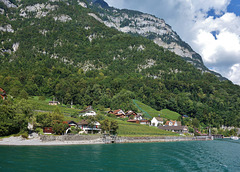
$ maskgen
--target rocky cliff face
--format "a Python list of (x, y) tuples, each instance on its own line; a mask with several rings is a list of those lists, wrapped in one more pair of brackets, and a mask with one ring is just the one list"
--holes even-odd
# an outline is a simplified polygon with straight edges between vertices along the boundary
[(149, 39), (153, 41), (158, 45), (170, 51), (171, 51), (180, 56), (188, 62), (194, 65), (195, 67), (203, 72), (208, 72), (213, 73), (222, 80), (226, 80), (219, 74), (209, 70), (204, 64), (200, 55), (193, 50), (187, 43), (182, 40), (176, 32), (172, 30), (171, 26), (165, 23), (165, 21), (156, 17), (152, 15), (143, 13), (136, 11), (128, 10), (124, 9), (122, 10), (111, 7), (107, 5), (101, 5), (103, 4), (102, 0), (100, 1), (91, 1), (90, 6), (93, 9), (100, 15), (105, 25), (109, 27), (113, 27), (122, 32), (136, 35), (140, 35)]

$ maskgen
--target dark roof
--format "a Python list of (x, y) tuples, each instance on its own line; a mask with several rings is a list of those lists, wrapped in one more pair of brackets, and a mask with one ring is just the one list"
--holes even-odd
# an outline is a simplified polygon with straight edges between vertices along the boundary
[(124, 114), (120, 113), (122, 114), (114, 114), (117, 116), (122, 116), (123, 115), (124, 117)]
[(127, 120), (127, 122), (135, 122), (140, 120), (129, 119), (131, 120)]
[(131, 111), (127, 111), (126, 114), (127, 115), (137, 115), (135, 112), (130, 110)]
[(185, 128), (189, 129), (185, 126), (160, 126), (157, 128), (164, 130), (183, 130)]
[(159, 121), (163, 121), (163, 118), (159, 117), (154, 117)]
[(87, 120), (83, 120), (79, 122), (78, 125), (88, 125), (88, 124)]
[(75, 121), (69, 120), (65, 122), (69, 123), (67, 124), (73, 123), (77, 125), (77, 123)]
[(120, 111), (122, 110), (120, 109), (113, 111), (113, 114), (116, 114)]
[(139, 121), (141, 122), (149, 122), (149, 120), (143, 119), (141, 120)]

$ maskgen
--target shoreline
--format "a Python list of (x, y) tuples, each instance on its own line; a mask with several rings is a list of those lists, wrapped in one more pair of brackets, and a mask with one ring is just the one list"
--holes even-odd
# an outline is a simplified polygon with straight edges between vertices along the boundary
[(18, 137), (14, 137), (4, 138), (0, 140), (0, 146), (56, 146), (73, 145), (84, 145), (99, 144), (103, 144), (105, 143), (98, 140), (96, 140), (84, 141), (86, 140), (80, 141), (41, 141), (39, 137), (31, 139), (25, 139), (20, 136)]
[(13, 137), (12, 135), (12, 137), (0, 139), (0, 146), (58, 146), (77, 145), (84, 145), (103, 144), (110, 144), (115, 143), (119, 144), (124, 143), (144, 143), (163, 142), (171, 142), (190, 141), (208, 141), (213, 139), (208, 138), (200, 139), (196, 139), (196, 137), (122, 137), (114, 142), (108, 141), (110, 142), (104, 142), (102, 138), (100, 137), (95, 139), (91, 139), (85, 140), (87, 139), (81, 140), (67, 140), (42, 141), (40, 137), (40, 136), (30, 139), (25, 139), (20, 136), (18, 137)]

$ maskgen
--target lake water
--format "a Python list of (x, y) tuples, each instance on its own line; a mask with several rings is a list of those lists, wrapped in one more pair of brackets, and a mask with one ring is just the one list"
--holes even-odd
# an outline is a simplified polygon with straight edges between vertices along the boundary
[(96, 145), (55, 146), (0, 146), (0, 171), (65, 171), (114, 171), (162, 171), (222, 171), (231, 171), (236, 172), (240, 171), (240, 141), (235, 141), (227, 139), (222, 140), (208, 141), (174, 142), (170, 143), (143, 143)]

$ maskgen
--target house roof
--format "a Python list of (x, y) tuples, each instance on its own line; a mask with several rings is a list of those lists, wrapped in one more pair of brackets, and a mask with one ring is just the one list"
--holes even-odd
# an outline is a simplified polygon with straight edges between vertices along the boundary
[(127, 115), (137, 115), (134, 111), (130, 110), (131, 111), (127, 111), (126, 114)]
[(174, 123), (172, 124), (174, 125), (176, 121), (175, 121), (169, 120), (171, 121), (167, 121), (165, 125), (169, 125), (170, 122)]
[(141, 122), (149, 122), (149, 120), (143, 119), (141, 120), (139, 121)]
[(179, 130), (188, 129), (188, 127), (186, 126), (160, 126), (157, 128), (164, 130)]
[(120, 113), (122, 114), (114, 114), (117, 116), (121, 116), (125, 114)]
[(116, 114), (120, 111), (122, 110), (120, 109), (116, 110), (115, 111), (114, 109), (113, 114)]
[(126, 121), (129, 122), (135, 122), (140, 120), (130, 119)]
[(57, 101), (49, 101), (49, 103), (60, 103)]
[(163, 118), (158, 117), (154, 117), (158, 120), (156, 121), (163, 121)]
[(139, 123), (139, 120), (138, 120), (131, 119), (127, 120), (127, 122), (138, 123)]
[(69, 123), (67, 124), (73, 123), (77, 125), (77, 123), (75, 121), (69, 120), (65, 122)]
[(78, 113), (83, 113), (87, 112), (94, 111), (93, 109), (88, 109), (86, 110), (81, 111)]
[(76, 124), (81, 125), (88, 125), (88, 124), (87, 120), (83, 120), (78, 123)]

